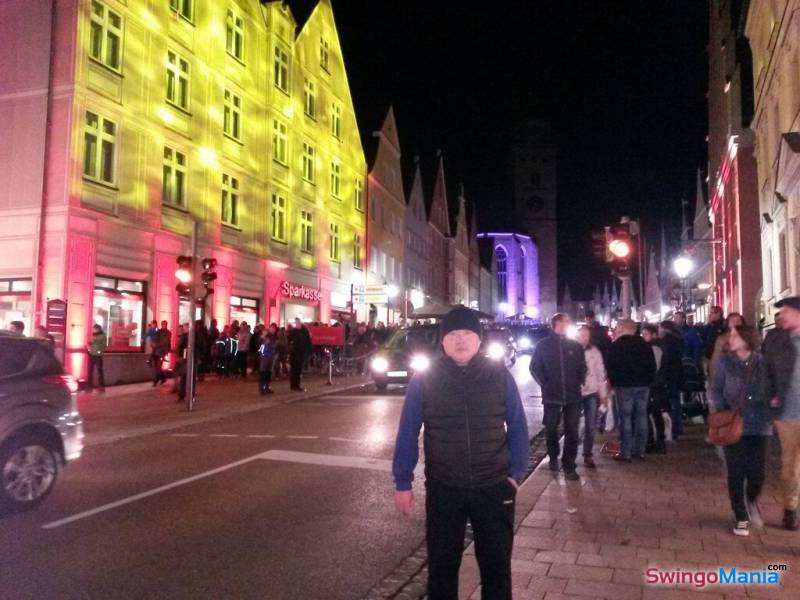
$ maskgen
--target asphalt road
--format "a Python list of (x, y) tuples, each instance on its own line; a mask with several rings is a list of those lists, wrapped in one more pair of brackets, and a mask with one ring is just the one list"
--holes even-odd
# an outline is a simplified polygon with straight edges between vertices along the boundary
[[(417, 510), (410, 519), (393, 512), (390, 466), (396, 428), (403, 399), (402, 388), (378, 394), (369, 388), (270, 407), (253, 413), (90, 448), (64, 471), (53, 495), (37, 510), (0, 519), (0, 599), (186, 598), (358, 599), (417, 547), (424, 538), (424, 490), (419, 477), (415, 483)], [(520, 385), (532, 436), (541, 428), (541, 410), (536, 387), (527, 373), (528, 358), (523, 357), (512, 370)]]

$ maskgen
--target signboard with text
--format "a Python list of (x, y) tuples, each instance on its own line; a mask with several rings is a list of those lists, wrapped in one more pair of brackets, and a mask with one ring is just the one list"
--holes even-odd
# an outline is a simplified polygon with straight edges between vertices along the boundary
[(321, 299), (321, 291), (318, 289), (308, 287), (301, 285), (297, 285), (287, 281), (282, 281), (280, 288), (280, 292), (282, 296), (291, 299), (298, 299), (308, 301), (308, 302), (319, 303)]
[(309, 326), (308, 328), (313, 346), (344, 346), (345, 338), (345, 328), (340, 326), (336, 327), (335, 326)]
[(353, 285), (353, 300), (354, 304), (366, 305), (367, 304), (388, 304), (388, 295), (387, 286), (383, 285)]

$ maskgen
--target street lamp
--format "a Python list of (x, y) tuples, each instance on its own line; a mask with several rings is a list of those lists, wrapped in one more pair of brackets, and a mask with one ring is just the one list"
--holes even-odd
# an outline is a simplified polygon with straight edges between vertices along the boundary
[(694, 262), (688, 257), (684, 256), (680, 256), (673, 261), (673, 269), (676, 275), (682, 280), (688, 277), (694, 269)]

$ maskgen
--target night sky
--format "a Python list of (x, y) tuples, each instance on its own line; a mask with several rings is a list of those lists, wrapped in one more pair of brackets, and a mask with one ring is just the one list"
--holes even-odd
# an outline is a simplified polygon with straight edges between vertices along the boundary
[[(477, 203), (480, 229), (492, 227), (492, 212), (509, 204), (501, 195), (507, 133), (518, 120), (533, 116), (551, 119), (559, 146), (559, 285), (569, 284), (575, 298), (591, 296), (593, 283), (605, 273), (594, 265), (591, 253), (590, 229), (615, 222), (621, 214), (641, 218), (647, 235), (657, 246), (662, 220), (674, 242), (680, 231), (681, 198), (689, 198), (693, 215), (696, 168), (706, 168), (706, 73), (707, 3), (700, 0), (576, 1), (570, 0), (495, 2), (332, 0), (362, 138), (379, 128), (388, 106), (393, 103), (405, 160), (418, 153), (431, 171), (436, 149), (443, 151), (449, 188), (463, 181), (468, 199)], [(290, 0), (290, 5), (301, 19), (316, 3), (311, 0)]]

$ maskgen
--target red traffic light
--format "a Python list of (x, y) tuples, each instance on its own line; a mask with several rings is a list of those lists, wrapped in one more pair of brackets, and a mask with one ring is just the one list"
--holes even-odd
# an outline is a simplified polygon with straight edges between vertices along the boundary
[(608, 246), (609, 251), (618, 259), (625, 259), (630, 255), (631, 251), (631, 246), (628, 240), (622, 239), (613, 239)]

